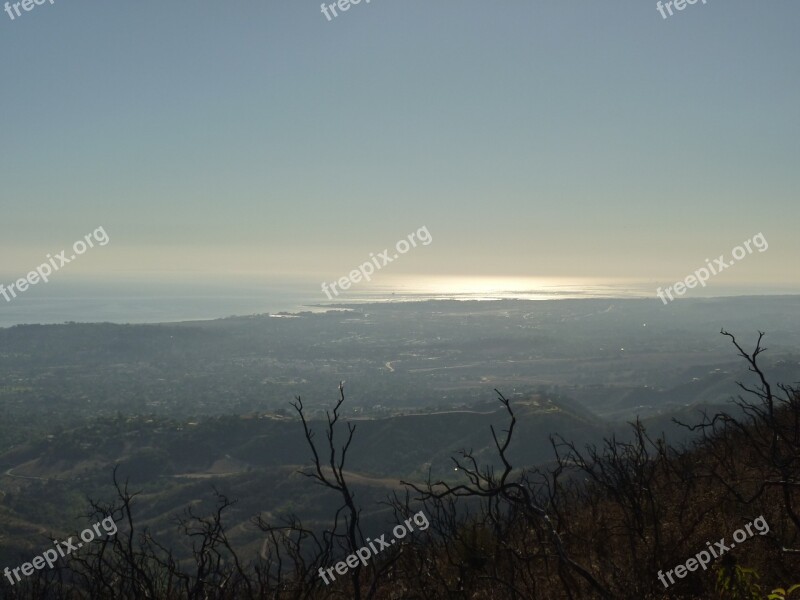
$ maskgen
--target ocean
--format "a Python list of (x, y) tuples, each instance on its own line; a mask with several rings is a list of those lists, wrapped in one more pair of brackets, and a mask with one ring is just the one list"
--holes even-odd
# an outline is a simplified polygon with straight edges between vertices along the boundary
[[(21, 324), (46, 324), (70, 322), (155, 323), (213, 319), (226, 317), (285, 312), (324, 311), (341, 304), (421, 301), (434, 299), (487, 300), (515, 298), (533, 300), (576, 298), (655, 298), (656, 283), (485, 277), (406, 277), (356, 285), (331, 301), (321, 290), (319, 282), (263, 283), (247, 280), (222, 284), (213, 282), (193, 283), (164, 282), (160, 283), (51, 281), (46, 285), (35, 285), (9, 303), (0, 295), (0, 328)], [(800, 292), (773, 286), (766, 288), (709, 287), (684, 297), (776, 294)]]

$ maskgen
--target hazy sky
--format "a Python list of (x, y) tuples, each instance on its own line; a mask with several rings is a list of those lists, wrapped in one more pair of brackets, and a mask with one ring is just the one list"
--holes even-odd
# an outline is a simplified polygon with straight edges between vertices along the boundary
[(112, 242), (85, 255), (64, 275), (93, 277), (252, 274), (265, 278), (287, 274), (334, 279), (423, 225), (432, 233), (433, 244), (413, 250), (392, 265), (392, 274), (498, 275), (678, 279), (761, 231), (769, 242), (769, 251), (749, 257), (725, 273), (726, 282), (781, 282), (799, 286), (800, 100), (800, 4), (795, 0), (707, 0), (663, 20), (651, 0), (575, 1), (367, 0), (328, 22), (317, 3), (299, 0), (122, 2), (55, 0), (13, 19), (0, 12), (0, 190), (3, 228), (0, 238), (0, 277), (9, 282), (102, 225)]

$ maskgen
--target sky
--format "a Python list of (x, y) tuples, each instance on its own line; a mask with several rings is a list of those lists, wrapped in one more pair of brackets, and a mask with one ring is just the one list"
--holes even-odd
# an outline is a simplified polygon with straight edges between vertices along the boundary
[(725, 283), (800, 286), (798, 219), (800, 106), (800, 3), (794, 1), (708, 0), (663, 19), (651, 0), (574, 1), (365, 0), (328, 22), (318, 3), (297, 0), (125, 2), (53, 0), (13, 19), (0, 12), (0, 215), (0, 279), (10, 282), (101, 226), (111, 243), (92, 249), (62, 272), (65, 278), (171, 280), (337, 278), (423, 226), (434, 241), (413, 249), (391, 265), (391, 275), (678, 280), (760, 232), (770, 245), (724, 273)]

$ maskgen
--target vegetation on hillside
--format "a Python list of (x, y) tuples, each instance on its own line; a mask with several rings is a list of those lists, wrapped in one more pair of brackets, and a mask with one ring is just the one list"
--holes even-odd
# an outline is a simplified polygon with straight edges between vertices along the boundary
[[(735, 410), (704, 415), (700, 424), (685, 426), (701, 434), (690, 446), (673, 447), (662, 438), (652, 437), (639, 420), (631, 424), (633, 435), (624, 439), (611, 436), (601, 444), (579, 447), (564, 437), (552, 436), (553, 461), (539, 468), (514, 468), (509, 458), (518, 418), (510, 401), (497, 392), (508, 419), (506, 430), (489, 429), (497, 457), (493, 462), (466, 449), (452, 461), (456, 479), (404, 482), (405, 491), (385, 500), (399, 524), (423, 510), (431, 527), (414, 533), (327, 585), (318, 575), (384, 532), (364, 531), (358, 497), (353, 493), (345, 467), (359, 426), (342, 421), (343, 387), (321, 433), (307, 420), (300, 397), (295, 404), (312, 462), (304, 475), (339, 498), (331, 528), (321, 532), (293, 517), (279, 524), (257, 516), (254, 520), (266, 537), (261, 557), (242, 557), (229, 540), (224, 518), (234, 502), (218, 491), (216, 509), (203, 515), (192, 506), (177, 520), (193, 558), (179, 561), (180, 553), (159, 543), (157, 533), (139, 527), (135, 492), (114, 477), (119, 499), (111, 504), (93, 502), (90, 523), (111, 515), (120, 528), (117, 536), (87, 544), (72, 560), (51, 570), (41, 570), (12, 587), (5, 578), (0, 579), (2, 597), (12, 599), (52, 598), (189, 599), (288, 598), (423, 599), (457, 598), (572, 599), (794, 598), (800, 572), (800, 392), (795, 386), (771, 383), (759, 365), (763, 333), (748, 353), (731, 334), (724, 332), (748, 367), (754, 382), (740, 382), (741, 394), (733, 400)], [(657, 575), (679, 565), (761, 515), (769, 526), (768, 533), (751, 537), (702, 569), (693, 571), (666, 588)]]

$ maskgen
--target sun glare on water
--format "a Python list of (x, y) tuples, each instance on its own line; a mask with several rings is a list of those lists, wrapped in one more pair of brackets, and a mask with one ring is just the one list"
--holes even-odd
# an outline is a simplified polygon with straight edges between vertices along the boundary
[(515, 298), (537, 300), (573, 298), (622, 297), (643, 297), (647, 295), (647, 290), (641, 284), (592, 279), (498, 277), (476, 276), (421, 276), (419, 277), (399, 277), (384, 281), (371, 287), (368, 293), (373, 299), (380, 297), (386, 300), (434, 299), (490, 300)]

